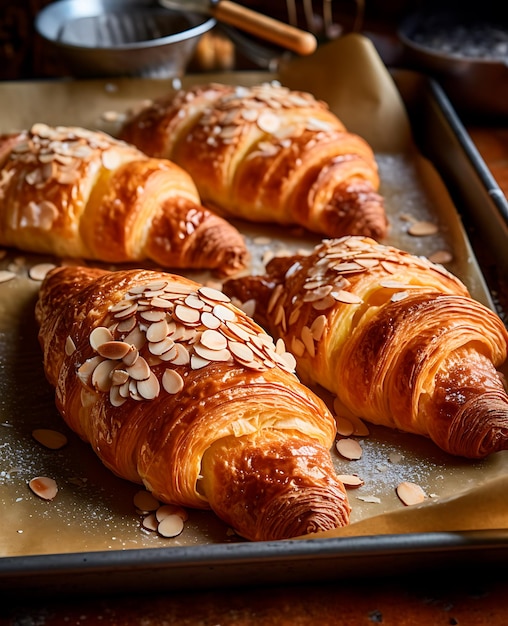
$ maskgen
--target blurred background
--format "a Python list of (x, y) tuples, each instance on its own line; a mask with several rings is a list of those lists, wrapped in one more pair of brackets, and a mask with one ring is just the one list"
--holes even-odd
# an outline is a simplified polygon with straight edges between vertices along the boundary
[[(33, 80), (65, 77), (94, 78), (103, 76), (136, 75), (152, 78), (165, 78), (182, 72), (197, 73), (255, 69), (276, 71), (280, 59), (291, 52), (224, 23), (212, 21), (206, 9), (216, 0), (170, 0), (179, 8), (170, 12), (158, 5), (167, 0), (0, 0), (0, 80)], [(437, 79), (459, 112), (465, 116), (506, 121), (508, 117), (508, 21), (504, 3), (497, 0), (342, 0), (236, 0), (236, 4), (313, 34), (319, 45), (353, 32), (360, 33), (372, 41), (382, 59), (389, 68), (403, 68), (420, 71)], [(168, 43), (175, 33), (181, 34), (186, 31), (186, 42)], [(189, 18), (201, 32), (190, 36)], [(189, 14), (197, 5), (206, 7), (204, 12)], [(41, 11), (46, 27), (41, 30)]]
[[(264, 14), (314, 33), (320, 42), (351, 32), (362, 32), (372, 38), (381, 55), (389, 64), (396, 63), (400, 54), (400, 45), (397, 38), (397, 27), (405, 15), (426, 3), (412, 0), (239, 0), (238, 3)], [(66, 74), (67, 69), (63, 60), (36, 32), (34, 25), (36, 15), (54, 0), (0, 0), (0, 80), (33, 79), (59, 77)], [(246, 52), (245, 47), (232, 39), (220, 25), (201, 39), (188, 71), (212, 71), (226, 69), (247, 69), (259, 67), (259, 62), (252, 53)], [(182, 7), (186, 6), (186, 0), (181, 0)]]

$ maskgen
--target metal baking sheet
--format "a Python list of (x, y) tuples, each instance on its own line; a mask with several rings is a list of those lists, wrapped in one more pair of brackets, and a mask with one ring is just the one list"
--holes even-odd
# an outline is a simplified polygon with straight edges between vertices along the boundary
[[(438, 167), (465, 226), (468, 237), (481, 268), (497, 310), (504, 322), (508, 324), (508, 255), (505, 250), (508, 237), (508, 200), (479, 152), (441, 86), (435, 80), (427, 79), (427, 89), (416, 89), (409, 87), (413, 83), (423, 80), (422, 75), (399, 71), (397, 81), (400, 87), (412, 101), (410, 111), (415, 119), (413, 125), (420, 148)], [(429, 122), (435, 131), (428, 135), (425, 131)], [(423, 116), (429, 119), (426, 123), (419, 123)], [(418, 101), (414, 101), (415, 94), (419, 94)]]
[[(52, 391), (44, 380), (32, 312), (38, 285), (27, 275), (30, 266), (45, 259), (9, 250), (2, 267), (17, 265), (20, 279), (2, 285), (0, 324), (3, 376), (1, 385), (0, 510), (2, 521), (0, 529), (0, 584), (14, 593), (30, 589), (36, 594), (54, 590), (68, 592), (150, 590), (172, 587), (188, 588), (333, 579), (378, 575), (451, 566), (465, 560), (488, 564), (503, 561), (508, 554), (508, 531), (500, 530), (435, 531), (252, 543), (241, 542), (209, 512), (192, 512), (184, 533), (177, 540), (168, 540), (142, 530), (131, 500), (138, 487), (117, 479), (104, 469), (88, 447), (66, 430), (54, 407)], [(378, 152), (383, 183), (382, 192), (395, 210), (391, 220), (400, 227), (391, 230), (391, 243), (423, 255), (446, 249), (452, 252), (450, 268), (463, 278), (475, 296), (490, 306), (495, 306), (455, 209), (433, 173), (423, 172), (405, 154)], [(373, 428), (364, 442), (364, 460), (353, 469), (368, 478), (364, 495), (378, 497), (380, 506), (351, 494), (354, 522), (402, 507), (393, 493), (393, 485), (402, 478), (424, 483), (428, 493), (442, 499), (475, 486), (487, 477), (506, 470), (506, 453), (477, 464), (447, 457), (426, 440)], [(0, 87), (2, 101), (8, 105), (2, 112), (2, 130), (39, 121), (97, 126), (105, 110), (120, 110), (166, 89), (160, 81), (130, 79), (116, 82), (68, 81), (34, 84), (6, 84)], [(425, 136), (428, 144), (455, 141), (455, 135), (428, 80), (414, 74), (395, 76), (405, 104), (410, 109), (412, 126)], [(253, 253), (253, 270), (260, 269), (267, 253), (279, 248), (314, 244), (314, 240), (296, 241), (279, 229), (245, 226), (245, 234)], [(52, 504), (30, 495), (25, 482), (34, 475), (54, 473), (65, 487)], [(42, 450), (31, 436), (32, 428), (43, 426), (67, 432), (69, 445), (58, 452)], [(441, 229), (435, 238), (411, 239), (402, 227), (408, 213), (419, 219), (439, 219)], [(394, 467), (387, 464), (388, 452), (398, 452), (406, 460)], [(258, 82), (263, 76), (232, 76), (229, 80)], [(339, 473), (350, 473), (352, 469), (336, 458)], [(468, 158), (464, 151), (457, 151), (456, 167)], [(429, 174), (439, 190), (426, 188)]]

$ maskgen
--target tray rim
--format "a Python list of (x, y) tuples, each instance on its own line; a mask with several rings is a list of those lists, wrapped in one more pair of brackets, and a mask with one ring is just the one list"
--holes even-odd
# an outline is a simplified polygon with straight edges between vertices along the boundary
[[(118, 590), (125, 592), (133, 582), (139, 590), (139, 577), (148, 574), (150, 583), (153, 576), (160, 577), (160, 589), (218, 588), (224, 586), (224, 579), (229, 587), (243, 587), (259, 581), (260, 574), (265, 584), (277, 582), (335, 580), (379, 577), (376, 566), (383, 565), (382, 578), (417, 572), (421, 574), (439, 564), (440, 571), (433, 574), (437, 576), (444, 575), (463, 561), (493, 564), (505, 563), (508, 555), (508, 529), (447, 531), (293, 540), (153, 548), (35, 555), (0, 558), (0, 583), (3, 589), (16, 593), (57, 591), (77, 595), (90, 592), (109, 594), (116, 589), (114, 583), (103, 584), (103, 577), (107, 574), (120, 576)], [(286, 576), (280, 581), (281, 572)], [(306, 574), (302, 574), (302, 568), (306, 568)]]
[[(212, 588), (224, 585), (224, 579), (214, 573), (218, 569), (229, 570), (234, 578), (228, 581), (229, 586), (245, 586), (256, 580), (259, 569), (274, 567), (274, 579), (279, 583), (289, 580), (305, 581), (310, 575), (316, 581), (317, 570), (325, 563), (337, 566), (334, 578), (373, 577), (389, 574), (392, 564), (399, 575), (414, 570), (423, 571), (425, 562), (435, 565), (437, 558), (444, 572), (463, 558), (470, 560), (486, 558), (505, 562), (508, 555), (508, 529), (492, 529), (491, 530), (447, 531), (291, 540), (272, 542), (213, 544), (194, 546), (181, 546), (6, 556), (0, 556), (0, 583), (3, 589), (25, 594), (28, 590), (46, 593), (48, 588), (75, 593), (87, 592), (90, 588), (86, 584), (80, 589), (74, 586), (88, 577), (95, 592), (109, 593), (114, 583), (104, 584), (100, 577), (109, 574), (126, 575), (135, 578), (145, 572), (165, 572), (173, 588), (185, 589), (196, 586), (196, 579), (178, 575), (184, 570), (209, 570), (209, 577), (202, 571), (202, 578), (197, 586)], [(485, 189), (508, 224), (508, 204), (503, 194), (454, 110), (446, 95), (436, 82), (417, 72), (411, 71), (434, 100), (478, 175)], [(355, 572), (341, 571), (340, 564), (367, 558), (368, 564), (360, 563)], [(372, 563), (372, 558), (387, 565), (387, 569), (380, 573)], [(312, 560), (315, 564), (307, 572), (303, 570)], [(287, 577), (280, 580), (280, 566)], [(449, 558), (445, 564), (441, 560), (445, 555)], [(61, 82), (61, 78), (44, 82)]]
[(435, 79), (429, 79), (428, 82), (430, 91), (439, 105), (442, 113), (458, 141), (470, 163), (476, 171), (478, 178), (508, 226), (508, 200), (494, 177), (464, 125), (456, 113), (444, 90)]

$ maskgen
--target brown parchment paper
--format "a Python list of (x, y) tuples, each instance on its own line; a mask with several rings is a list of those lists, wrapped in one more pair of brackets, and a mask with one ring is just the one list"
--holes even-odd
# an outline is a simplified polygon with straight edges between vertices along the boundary
[[(0, 269), (14, 270), (16, 279), (0, 284), (0, 556), (8, 556), (242, 542), (210, 512), (191, 511), (182, 535), (169, 540), (142, 529), (131, 500), (139, 487), (115, 477), (104, 468), (91, 449), (68, 430), (54, 407), (53, 391), (45, 381), (34, 319), (34, 306), (39, 285), (28, 273), (35, 263), (61, 261), (8, 249), (0, 260)], [(376, 153), (391, 230), (386, 242), (426, 257), (445, 249), (452, 256), (446, 267), (461, 277), (475, 297), (491, 307), (491, 299), (455, 209), (437, 172), (414, 148), (404, 103), (370, 41), (358, 35), (350, 35), (319, 48), (312, 57), (294, 59), (276, 74), (253, 72), (183, 77), (183, 85), (212, 80), (241, 84), (278, 80), (293, 88), (304, 89), (327, 101), (349, 128), (369, 140)], [(507, 481), (508, 455), (501, 452), (477, 463), (448, 456), (428, 440), (372, 426), (369, 436), (362, 438), (363, 457), (357, 461), (347, 461), (331, 450), (339, 474), (359, 474), (366, 484), (348, 493), (353, 509), (350, 527), (319, 536), (329, 536), (453, 530), (508, 529)], [(115, 134), (125, 113), (147, 99), (163, 94), (174, 87), (168, 81), (140, 79), (0, 83), (0, 132), (27, 127), (36, 122), (97, 128)], [(276, 227), (234, 223), (244, 234), (252, 255), (250, 271), (261, 272), (267, 259), (280, 251), (310, 249), (319, 241), (315, 236)], [(394, 490), (402, 480), (418, 483), (427, 495), (424, 505), (403, 507)], [(28, 489), (27, 482), (35, 476), (52, 476), (60, 487), (57, 497), (51, 502), (41, 500)], [(57, 451), (44, 449), (32, 436), (34, 428), (52, 428), (67, 434), (69, 444)], [(407, 233), (411, 220), (429, 220), (440, 226), (437, 235), (415, 238)], [(193, 279), (215, 282), (217, 278), (202, 272), (187, 272)]]

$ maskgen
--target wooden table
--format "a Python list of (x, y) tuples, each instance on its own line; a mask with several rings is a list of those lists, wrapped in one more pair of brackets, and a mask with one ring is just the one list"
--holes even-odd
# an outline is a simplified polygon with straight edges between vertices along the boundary
[(72, 599), (54, 597), (31, 604), (29, 598), (9, 606), (4, 598), (0, 610), (6, 617), (0, 619), (0, 624), (7, 626), (101, 625), (146, 626), (330, 626), (334, 625), (355, 626), (395, 625), (400, 626), (506, 626), (508, 622), (508, 579), (504, 577), (497, 580), (485, 579), (485, 572), (473, 570), (466, 572), (458, 572), (448, 580), (428, 580), (357, 581), (352, 584), (334, 583), (323, 586), (280, 587), (176, 593), (119, 597), (87, 597)]

